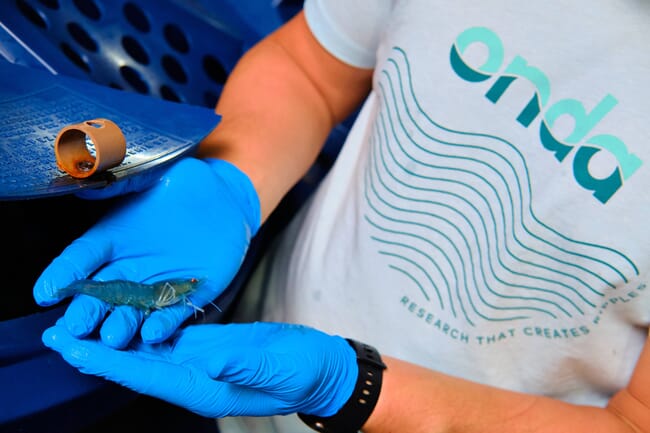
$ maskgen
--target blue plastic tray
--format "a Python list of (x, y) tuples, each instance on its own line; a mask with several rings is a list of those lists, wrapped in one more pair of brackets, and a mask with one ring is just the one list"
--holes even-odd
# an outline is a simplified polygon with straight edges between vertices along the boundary
[[(116, 90), (85, 81), (70, 78), (0, 61), (0, 200), (21, 199), (72, 193), (88, 187), (97, 188), (122, 179), (140, 174), (152, 167), (168, 162), (189, 151), (217, 125), (219, 118), (212, 109), (170, 102), (133, 93)], [(96, 177), (76, 179), (57, 168), (53, 146), (57, 133), (63, 126), (95, 118), (107, 118), (120, 125), (127, 142), (127, 154), (122, 164)]]
[(230, 1), (215, 1), (209, 9), (213, 13), (200, 15), (191, 1), (73, 0), (13, 0), (0, 2), (0, 28), (5, 32), (4, 41), (14, 40), (14, 44), (5, 44), (2, 54), (12, 62), (38, 66), (53, 73), (82, 79), (167, 100), (212, 107), (220, 94), (224, 81), (243, 51), (246, 42), (241, 35), (250, 33), (236, 23), (242, 19), (228, 8)]

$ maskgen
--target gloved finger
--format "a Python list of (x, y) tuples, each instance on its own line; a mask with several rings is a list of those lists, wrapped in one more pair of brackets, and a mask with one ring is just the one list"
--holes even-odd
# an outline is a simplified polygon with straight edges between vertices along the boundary
[(291, 357), (284, 357), (280, 358), (274, 354), (261, 349), (263, 342), (252, 343), (247, 341), (255, 332), (257, 327), (266, 325), (263, 323), (251, 324), (208, 324), (189, 326), (180, 331), (175, 338), (168, 358), (176, 363), (191, 363), (206, 371), (211, 378), (228, 382), (233, 384), (260, 389), (269, 386), (273, 380), (268, 378), (281, 376), (291, 370)]
[(270, 377), (277, 377), (284, 368), (277, 363), (277, 358), (263, 354), (261, 351), (242, 351), (241, 349), (231, 350), (224, 348), (220, 353), (216, 354), (209, 358), (206, 367), (207, 374), (213, 379), (253, 388), (262, 388), (270, 386)]
[(104, 321), (100, 330), (100, 336), (102, 341), (110, 347), (118, 349), (125, 348), (135, 335), (142, 322), (144, 315), (142, 311), (130, 306), (123, 306), (115, 307), (108, 317)]
[(140, 357), (137, 352), (126, 351), (113, 349), (97, 341), (88, 339), (78, 339), (71, 335), (62, 326), (56, 325), (45, 330), (42, 335), (42, 341), (48, 347), (60, 353), (66, 361), (84, 373), (101, 376), (126, 386), (138, 392), (149, 393), (158, 386), (162, 387), (175, 376), (184, 376), (184, 368), (157, 359), (152, 352), (146, 357)]
[(52, 261), (41, 274), (34, 285), (33, 294), (35, 301), (42, 306), (48, 306), (58, 302), (68, 294), (58, 292), (76, 280), (85, 278), (110, 259), (110, 242), (91, 229), (91, 230), (74, 241), (63, 250), (61, 254)]
[(99, 326), (110, 307), (104, 302), (96, 298), (84, 294), (75, 296), (66, 310), (64, 314), (64, 319), (66, 327), (71, 334), (76, 337), (82, 338), (88, 335)]
[(199, 314), (203, 312), (196, 309), (198, 308), (184, 303), (178, 303), (178, 304), (166, 307), (164, 309), (153, 311), (144, 321), (140, 332), (142, 340), (146, 343), (159, 343), (169, 338), (179, 327), (185, 320), (193, 314)]
[[(109, 304), (91, 296), (79, 294), (74, 298), (66, 312), (68, 330), (75, 336), (81, 338), (86, 336), (100, 325), (103, 321), (100, 334), (105, 344), (115, 348), (124, 348), (136, 333), (142, 321), (142, 315), (135, 311), (130, 307), (123, 309), (115, 308), (119, 311), (113, 311), (104, 322), (107, 312), (112, 309)], [(116, 279), (125, 279), (121, 267), (108, 265), (104, 267), (92, 277), (100, 281), (104, 281)]]
[[(155, 356), (155, 352), (149, 352), (143, 357), (139, 351), (125, 351), (112, 349), (101, 343), (89, 340), (79, 340), (68, 334), (64, 328), (56, 325), (45, 330), (42, 336), (43, 343), (48, 347), (59, 352), (66, 361), (83, 373), (100, 376), (126, 387), (136, 392), (149, 395), (189, 409), (204, 416), (215, 417), (224, 416), (228, 413), (218, 406), (220, 402), (229, 406), (233, 403), (231, 386), (211, 380), (199, 370), (171, 363)], [(206, 404), (206, 396), (211, 396)]]
[[(141, 350), (145, 351), (151, 347), (155, 347), (157, 351), (161, 351), (160, 347), (167, 347), (166, 355), (170, 362), (178, 364), (191, 364), (205, 371), (208, 367), (209, 361), (215, 353), (219, 354), (226, 348), (236, 346), (242, 342), (243, 338), (238, 331), (238, 328), (231, 325), (217, 324), (202, 324), (200, 325), (191, 325), (177, 330), (169, 344), (165, 345), (153, 344), (142, 344), (143, 348)], [(239, 345), (240, 350), (245, 350), (241, 344)]]
[(152, 312), (150, 316), (145, 319), (141, 329), (141, 336), (144, 342), (149, 343), (156, 343), (164, 341), (172, 335), (186, 319), (194, 315), (200, 314), (204, 314), (204, 308), (211, 302), (211, 298), (216, 291), (214, 285), (211, 281), (205, 281), (201, 285), (199, 290), (191, 295), (185, 300), (163, 309)]

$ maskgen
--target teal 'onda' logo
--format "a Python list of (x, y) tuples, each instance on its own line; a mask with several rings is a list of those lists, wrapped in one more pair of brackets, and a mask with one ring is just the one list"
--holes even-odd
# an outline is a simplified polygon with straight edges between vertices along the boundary
[[(491, 102), (496, 103), (515, 80), (523, 78), (529, 81), (535, 88), (534, 95), (518, 115), (517, 121), (526, 128), (540, 115), (539, 138), (543, 147), (552, 152), (557, 160), (563, 162), (572, 154), (573, 174), (578, 184), (591, 191), (600, 202), (605, 203), (622, 187), (623, 183), (641, 166), (642, 162), (637, 156), (629, 152), (625, 143), (619, 137), (609, 134), (589, 135), (594, 128), (619, 102), (609, 93), (588, 113), (582, 102), (570, 98), (559, 100), (549, 106), (550, 82), (544, 72), (528, 63), (526, 59), (517, 56), (501, 71), (504, 60), (504, 47), (500, 38), (492, 31), (483, 27), (474, 27), (461, 32), (451, 49), (450, 58), (452, 68), (459, 77), (469, 82), (480, 82), (498, 76), (485, 95)], [(589, 165), (592, 157), (601, 151), (607, 151), (617, 160), (610, 175), (603, 177), (596, 177), (590, 172)], [(487, 49), (487, 56), (482, 65), (471, 65), (462, 57), (468, 47), (476, 43), (483, 44)], [(559, 138), (553, 133), (553, 125), (560, 116), (571, 116), (574, 125), (572, 132), (565, 137)]]

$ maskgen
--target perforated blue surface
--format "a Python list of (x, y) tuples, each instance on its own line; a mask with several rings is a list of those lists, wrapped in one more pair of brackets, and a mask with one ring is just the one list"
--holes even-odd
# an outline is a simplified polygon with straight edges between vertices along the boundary
[[(235, 35), (233, 30), (223, 25), (219, 27), (200, 18), (189, 9), (168, 1), (112, 1), (50, 0), (46, 1), (12, 0), (0, 2), (0, 15), (4, 28), (22, 45), (28, 47), (35, 57), (42, 68), (58, 74), (84, 79), (109, 86), (174, 101), (180, 101), (196, 105), (213, 107), (228, 74), (242, 53), (244, 42)], [(225, 16), (225, 22), (232, 21)]]
[[(64, 246), (80, 233), (78, 209), (63, 206), (71, 226), (46, 224), (52, 212), (61, 212), (61, 205), (80, 205), (69, 199), (81, 188), (100, 187), (106, 183), (137, 175), (192, 151), (196, 144), (218, 121), (212, 111), (230, 70), (246, 49), (299, 10), (302, 2), (277, 0), (0, 0), (0, 236), (6, 249), (15, 252), (3, 265), (3, 281), (9, 297), (0, 311), (0, 431), (77, 433), (127, 403), (135, 396), (126, 390), (95, 377), (84, 376), (40, 343), (40, 333), (63, 313), (63, 306), (45, 312), (32, 304), (31, 287), (42, 268), (56, 254), (52, 246)], [(109, 173), (86, 180), (73, 180), (54, 166), (53, 141), (60, 127), (92, 118), (107, 117), (121, 126), (127, 139), (127, 159)], [(146, 421), (153, 431), (169, 431), (155, 419)], [(233, 297), (242, 281), (236, 279), (225, 295)], [(246, 263), (253, 263), (254, 255), (249, 256)], [(21, 214), (38, 211), (27, 218)], [(200, 432), (190, 424), (186, 429)]]
[[(99, 188), (111, 182), (138, 175), (151, 168), (170, 161), (188, 152), (217, 125), (219, 117), (211, 109), (169, 102), (133, 93), (120, 91), (88, 82), (4, 62), (0, 62), (0, 194), (0, 200), (33, 198), (71, 193), (87, 187)], [(54, 151), (54, 141), (59, 130), (66, 125), (78, 123), (95, 118), (108, 118), (121, 128), (127, 143), (127, 154), (122, 164), (104, 173), (85, 179), (76, 179), (57, 168)]]
[(251, 0), (8, 0), (0, 2), (0, 53), (12, 62), (39, 67), (55, 73), (85, 79), (109, 86), (137, 92), (173, 101), (179, 101), (213, 108), (226, 78), (244, 51), (300, 9), (302, 1)]

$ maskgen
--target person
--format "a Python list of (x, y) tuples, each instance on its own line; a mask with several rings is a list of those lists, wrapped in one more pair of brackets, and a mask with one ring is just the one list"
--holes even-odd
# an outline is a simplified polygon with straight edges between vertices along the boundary
[(262, 303), (259, 320), (181, 326), (192, 310), (181, 304), (146, 316), (123, 306), (110, 311), (104, 303), (80, 295), (73, 300), (59, 323), (44, 332), (43, 341), (77, 368), (210, 417), (268, 416), (297, 414), (317, 431), (412, 432), (650, 432), (650, 295), (647, 288), (650, 253), (647, 126), (645, 119), (650, 93), (644, 84), (650, 67), (647, 24), (650, 6), (642, 2), (549, 2), (541, 6), (531, 2), (343, 1), (306, 0), (302, 11), (247, 52), (231, 74), (216, 108), (223, 120), (200, 144), (198, 153), (175, 164), (153, 186), (126, 196), (124, 203), (61, 253), (35, 283), (34, 296), (42, 306), (59, 302), (55, 290), (77, 278), (150, 280), (201, 275), (209, 282), (193, 296), (193, 304), (203, 305), (220, 293), (238, 269), (252, 237), (291, 187), (309, 170), (331, 128), (361, 108), (334, 166), (264, 259), (254, 277)]

